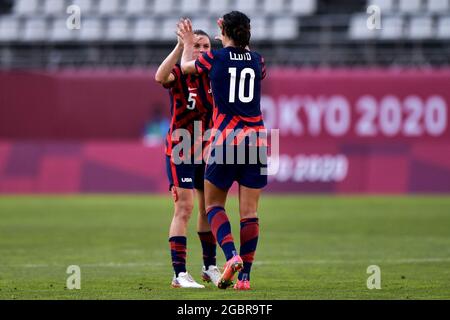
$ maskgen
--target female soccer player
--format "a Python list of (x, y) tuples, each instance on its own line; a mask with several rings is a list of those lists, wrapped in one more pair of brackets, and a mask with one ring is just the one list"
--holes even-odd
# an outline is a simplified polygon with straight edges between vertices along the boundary
[[(155, 80), (169, 90), (171, 102), (171, 111), (172, 119), (166, 141), (166, 165), (170, 188), (174, 202), (174, 213), (169, 232), (169, 239), (172, 262), (175, 274), (172, 283), (172, 287), (180, 288), (204, 288), (204, 286), (197, 283), (186, 270), (187, 234), (187, 225), (192, 213), (194, 205), (194, 188), (197, 194), (199, 207), (197, 228), (203, 251), (203, 260), (202, 277), (204, 281), (212, 281), (216, 286), (221, 275), (216, 265), (216, 241), (211, 231), (205, 210), (204, 189), (204, 178), (205, 164), (194, 164), (194, 139), (193, 135), (195, 122), (200, 123), (203, 130), (208, 129), (211, 125), (212, 107), (213, 103), (209, 80), (206, 75), (184, 75), (178, 62), (181, 57), (184, 45), (179, 37), (175, 48), (167, 57), (160, 66), (155, 76)], [(189, 132), (192, 140), (191, 159), (188, 163), (178, 163), (176, 158), (181, 159), (184, 155), (173, 150), (179, 142), (173, 138), (177, 129), (184, 129)], [(211, 49), (211, 42), (209, 36), (201, 30), (193, 31), (193, 40), (190, 44), (194, 58)]]
[[(260, 107), (261, 89), (261, 80), (265, 78), (266, 72), (263, 58), (259, 54), (248, 49), (250, 38), (250, 19), (241, 12), (233, 11), (223, 16), (218, 22), (221, 32), (220, 38), (224, 48), (205, 53), (196, 59), (192, 47), (195, 40), (190, 20), (186, 20), (179, 25), (178, 34), (185, 44), (181, 64), (182, 69), (185, 74), (207, 74), (211, 81), (215, 105), (213, 118), (214, 129), (220, 133), (212, 140), (210, 156), (217, 155), (217, 147), (227, 139), (228, 132), (222, 132), (228, 129), (240, 129), (244, 132), (255, 130), (265, 131)], [(244, 164), (229, 163), (221, 164), (208, 161), (205, 174), (205, 197), (208, 219), (215, 237), (223, 250), (227, 261), (217, 287), (224, 289), (231, 285), (236, 272), (240, 272), (234, 288), (238, 290), (250, 290), (250, 274), (259, 235), (259, 221), (257, 215), (258, 203), (261, 190), (267, 183), (267, 176), (260, 171), (267, 166), (260, 158), (254, 165), (247, 157)], [(239, 183), (239, 206), (241, 222), (240, 227), (240, 256), (236, 251), (229, 221), (224, 208), (228, 191), (235, 180)]]

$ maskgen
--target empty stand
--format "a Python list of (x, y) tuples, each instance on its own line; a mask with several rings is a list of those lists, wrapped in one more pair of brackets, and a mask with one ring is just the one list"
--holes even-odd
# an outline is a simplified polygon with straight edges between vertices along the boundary
[(419, 40), (429, 39), (433, 37), (434, 30), (433, 29), (433, 20), (431, 16), (419, 16), (415, 17), (411, 17), (408, 28), (407, 35), (410, 39)]
[(50, 39), (55, 42), (65, 42), (75, 40), (75, 37), (77, 33), (78, 32), (67, 27), (67, 19), (65, 18), (59, 18), (52, 21), (50, 32)]
[(349, 34), (351, 39), (357, 40), (361, 40), (374, 39), (377, 35), (377, 30), (375, 29), (369, 29), (367, 26), (367, 15), (363, 14), (358, 14), (360, 15), (354, 15), (351, 19), (349, 29)]
[(131, 31), (132, 33), (131, 39), (135, 41), (148, 41), (153, 40), (157, 37), (156, 23), (154, 19), (147, 17), (141, 17), (136, 20), (136, 21)]
[(125, 2), (124, 10), (125, 14), (130, 15), (134, 15), (132, 16), (146, 14), (149, 8), (147, 0), (129, 0)]
[(293, 39), (297, 37), (299, 33), (299, 26), (298, 21), (295, 17), (291, 17), (279, 16), (281, 17), (276, 17), (273, 21), (271, 37), (272, 40), (286, 40)]
[(427, 8), (428, 12), (432, 13), (441, 14), (448, 14), (449, 8), (449, 0), (428, 0), (427, 4)]
[[(389, 62), (408, 63), (408, 57), (413, 55), (411, 48), (420, 47), (426, 48), (420, 53), (432, 63), (436, 61), (450, 61), (450, 0), (352, 0), (337, 2), (325, 0), (131, 0), (12, 0), (12, 9), (0, 16), (0, 61), (15, 61), (16, 49), (22, 56), (20, 61), (34, 60), (35, 46), (42, 49), (39, 54), (48, 54), (48, 58), (39, 56), (39, 61), (50, 61), (52, 56), (58, 56), (58, 63), (64, 64), (66, 55), (70, 61), (85, 61), (102, 63), (106, 61), (139, 61), (149, 65), (159, 62), (176, 42), (176, 24), (181, 16), (192, 18), (194, 29), (202, 29), (213, 38), (218, 34), (217, 19), (231, 10), (241, 10), (251, 18), (252, 48), (261, 49), (269, 62), (311, 65)], [(74, 4), (81, 8), (81, 30), (70, 30), (67, 26), (67, 7)], [(381, 30), (370, 30), (367, 25), (368, 15), (365, 11), (370, 4), (381, 8)], [(57, 52), (60, 42), (69, 48), (63, 55)], [(8, 59), (1, 59), (5, 51), (9, 54)], [(110, 55), (109, 59), (102, 59), (103, 55)], [(214, 40), (216, 48), (220, 44)]]
[(40, 12), (41, 11), (40, 2), (39, 0), (16, 0), (13, 9), (15, 14), (20, 15), (33, 15)]
[(47, 21), (43, 18), (32, 18), (25, 21), (24, 29), (22, 35), (22, 39), (20, 40), (32, 42), (41, 41), (42, 41), (46, 39), (48, 35)]
[(399, 4), (398, 8), (401, 13), (405, 13), (412, 14), (419, 13), (422, 9), (422, 0), (399, 0)]
[(368, 3), (368, 5), (373, 5), (378, 6), (383, 14), (390, 13), (396, 10), (397, 8), (396, 3), (397, 5), (397, 0), (369, 0)]
[(65, 0), (44, 0), (43, 9), (43, 13), (48, 16), (61, 16), (65, 14), (67, 6), (67, 4)]
[(124, 18), (116, 18), (108, 20), (108, 23), (106, 37), (107, 40), (116, 41), (122, 41), (127, 40), (129, 33), (129, 25), (130, 23), (128, 19)]
[(98, 7), (98, 14), (103, 15), (114, 15), (118, 13), (121, 8), (122, 1), (120, 0), (99, 0)]
[(104, 32), (103, 23), (101, 19), (97, 18), (85, 18), (87, 19), (82, 19), (81, 28), (79, 34), (79, 40), (88, 42), (97, 41), (104, 39)]
[(13, 17), (4, 17), (0, 16), (0, 42), (8, 42), (17, 40), (20, 36), (20, 26), (21, 20), (17, 18)]

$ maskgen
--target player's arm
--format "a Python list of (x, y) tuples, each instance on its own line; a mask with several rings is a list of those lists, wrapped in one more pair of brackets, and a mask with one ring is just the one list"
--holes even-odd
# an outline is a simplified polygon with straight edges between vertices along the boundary
[(196, 74), (198, 73), (197, 69), (195, 65), (195, 60), (193, 59), (194, 43), (194, 34), (192, 28), (192, 22), (187, 18), (184, 22), (179, 24), (177, 32), (178, 37), (183, 41), (184, 45), (181, 60), (181, 69), (184, 74)]
[(261, 55), (261, 79), (265, 79), (267, 75), (266, 74), (266, 67), (264, 58)]
[(176, 46), (170, 54), (166, 58), (159, 67), (156, 73), (155, 77), (155, 81), (163, 85), (168, 84), (176, 80), (175, 76), (171, 73), (175, 65), (180, 59), (182, 55), (184, 46), (182, 40), (178, 36), (178, 42)]

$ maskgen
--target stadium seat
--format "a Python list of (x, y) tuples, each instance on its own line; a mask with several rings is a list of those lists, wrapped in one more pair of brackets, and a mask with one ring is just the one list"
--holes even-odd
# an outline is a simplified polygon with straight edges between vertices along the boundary
[(96, 6), (95, 6), (97, 2), (95, 2), (92, 0), (73, 0), (73, 4), (79, 6), (83, 15), (95, 13), (96, 9)]
[(133, 40), (140, 41), (146, 41), (155, 39), (157, 34), (156, 28), (156, 24), (154, 19), (147, 17), (141, 17), (136, 20), (132, 33), (132, 36)]
[(66, 12), (66, 8), (67, 8), (65, 0), (45, 0), (44, 4), (43, 9), (44, 14), (49, 15), (64, 15)]
[(255, 12), (258, 8), (258, 1), (256, 0), (249, 0), (241, 1), (237, 0), (235, 5), (234, 8), (234, 9), (242, 12), (248, 15)]
[(420, 16), (416, 17), (411, 17), (410, 21), (408, 26), (407, 33), (408, 38), (415, 40), (419, 40), (431, 38), (433, 35), (433, 19), (428, 16)]
[(382, 14), (392, 12), (396, 10), (396, 4), (394, 0), (369, 0), (368, 5), (368, 6), (373, 5), (378, 6), (380, 9)]
[(251, 20), (251, 40), (255, 40), (255, 41), (267, 39), (269, 34), (268, 27), (268, 20), (266, 17), (262, 16), (257, 16), (259, 17), (253, 18)]
[(94, 41), (101, 40), (103, 37), (104, 33), (102, 20), (97, 18), (86, 18), (81, 20), (81, 28), (79, 38), (80, 41)]
[(404, 34), (404, 19), (400, 16), (387, 16), (382, 19), (382, 28), (379, 33), (379, 38), (383, 40), (394, 40), (402, 38)]
[(186, 15), (198, 14), (198, 13), (202, 12), (203, 7), (202, 5), (202, 1), (200, 0), (181, 0), (180, 7), (181, 14)]
[(399, 11), (403, 13), (408, 13), (408, 14), (412, 13), (416, 13), (420, 12), (422, 8), (422, 4), (421, 0), (399, 0)]
[(448, 13), (450, 4), (449, 5), (449, 0), (428, 0), (427, 3), (427, 8), (428, 12), (433, 13)]
[(125, 18), (112, 18), (108, 20), (106, 36), (106, 39), (112, 41), (122, 41), (127, 39), (129, 35), (129, 21)]
[(220, 32), (220, 31), (219, 27), (217, 23), (217, 17), (215, 16), (210, 16), (211, 35), (213, 39), (215, 35), (216, 37)]
[(443, 16), (445, 17), (440, 17), (437, 27), (437, 38), (440, 39), (444, 39), (449, 40), (450, 38), (450, 16)]
[(160, 14), (165, 14), (174, 13), (174, 0), (154, 0), (151, 12), (157, 15)]
[(68, 28), (66, 24), (68, 19), (64, 18), (57, 18), (55, 19), (54, 19), (51, 26), (49, 40), (55, 42), (59, 42), (70, 41), (74, 39), (78, 31), (79, 30), (72, 30)]
[(433, 19), (429, 16), (419, 16), (417, 17), (411, 17), (407, 33), (408, 38), (415, 40), (419, 40), (432, 38), (434, 33), (433, 26)]
[(225, 13), (230, 11), (230, 0), (223, 0), (219, 1), (215, 0), (207, 0), (207, 5), (206, 5), (208, 13), (215, 16), (218, 18), (224, 14)]
[(271, 39), (276, 41), (279, 40), (288, 40), (297, 38), (299, 34), (299, 26), (298, 19), (294, 17), (283, 17), (279, 16), (273, 20), (272, 28)]
[(146, 0), (127, 0), (125, 4), (125, 13), (129, 15), (137, 15), (144, 14), (147, 12), (148, 6), (148, 1)]
[(119, 12), (120, 8), (121, 2), (120, 0), (100, 0), (98, 4), (98, 14), (103, 15), (113, 15)]
[(47, 21), (43, 18), (30, 18), (25, 21), (25, 24), (22, 37), (22, 40), (27, 42), (42, 41), (46, 40), (47, 38)]
[(314, 13), (316, 11), (317, 7), (317, 0), (291, 0), (291, 4), (289, 8), (289, 12), (292, 14), (302, 16), (310, 15)]
[(275, 14), (280, 14), (284, 12), (285, 10), (286, 4), (286, 0), (264, 0), (263, 5), (263, 10), (266, 15)]
[(196, 17), (198, 18), (193, 18), (192, 21), (194, 30), (196, 30), (200, 29), (209, 34), (212, 39), (214, 38), (214, 35), (212, 34), (213, 30), (211, 23), (211, 19), (210, 19), (207, 17)]
[(168, 17), (163, 20), (161, 29), (159, 30), (158, 35), (159, 39), (164, 40), (172, 40), (176, 41), (176, 26), (179, 20), (179, 17)]
[(7, 42), (17, 40), (19, 39), (20, 31), (20, 20), (14, 17), (6, 16), (2, 16), (4, 17), (0, 17), (0, 42)]
[(359, 15), (354, 15), (351, 19), (349, 29), (349, 35), (350, 39), (357, 40), (366, 40), (375, 38), (377, 34), (378, 30), (374, 29), (374, 30), (369, 29), (367, 26), (367, 15), (363, 14), (357, 14)]
[(34, 15), (34, 14), (39, 12), (40, 10), (40, 1), (38, 0), (16, 0), (14, 4), (13, 12), (18, 15)]

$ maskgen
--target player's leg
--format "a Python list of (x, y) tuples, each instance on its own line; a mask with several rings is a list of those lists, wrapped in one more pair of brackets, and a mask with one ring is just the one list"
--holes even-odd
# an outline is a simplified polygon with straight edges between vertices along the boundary
[[(227, 196), (227, 191), (219, 188), (208, 180), (205, 180), (205, 200), (207, 211), (209, 224), (211, 225), (211, 229), (224, 253), (227, 261), (224, 267), (224, 271), (218, 284), (218, 288), (225, 289), (232, 284), (234, 274), (240, 270), (243, 265), (242, 260), (237, 253), (231, 231), (231, 226), (225, 210), (225, 204)], [(210, 176), (206, 178), (212, 178)]]
[(172, 221), (170, 227), (169, 236), (172, 237), (180, 236), (185, 237), (187, 236), (187, 226), (193, 210), (194, 206), (194, 193), (192, 189), (186, 189), (174, 186), (173, 186), (171, 190), (174, 203), (174, 213)]
[(196, 283), (188, 273), (186, 269), (187, 239), (187, 226), (193, 210), (194, 204), (194, 198), (193, 183), (185, 182), (179, 177), (189, 177), (191, 169), (187, 166), (180, 165), (176, 167), (168, 157), (167, 162), (168, 174), (174, 205), (174, 211), (172, 220), (169, 231), (169, 241), (171, 254), (172, 264), (175, 273), (172, 282), (172, 287), (193, 288), (202, 288), (205, 287)]
[(238, 276), (238, 281), (235, 286), (235, 289), (246, 290), (250, 289), (250, 274), (257, 246), (259, 234), (259, 220), (257, 214), (259, 200), (261, 192), (261, 189), (256, 189), (250, 188), (240, 185), (239, 188), (239, 197), (240, 223), (240, 255), (243, 261), (243, 267)]
[(246, 290), (250, 289), (250, 274), (257, 246), (259, 235), (259, 220), (257, 214), (260, 195), (262, 190), (267, 184), (267, 175), (263, 172), (266, 167), (266, 162), (259, 159), (257, 164), (246, 164), (240, 167), (237, 180), (239, 184), (239, 206), (241, 222), (240, 225), (240, 254), (245, 265), (238, 275), (238, 281), (235, 286), (235, 289), (242, 290)]
[(188, 273), (186, 269), (187, 239), (187, 228), (188, 222), (192, 214), (194, 202), (194, 195), (192, 189), (186, 189), (173, 186), (172, 189), (172, 193), (174, 200), (174, 213), (169, 232), (169, 239), (173, 269), (175, 274), (172, 283), (172, 287), (193, 288), (200, 288), (204, 287), (194, 281)]
[(197, 229), (200, 241), (202, 246), (203, 260), (202, 275), (202, 279), (207, 282), (213, 282), (217, 286), (218, 282), (220, 278), (221, 274), (216, 264), (216, 260), (217, 242), (212, 232), (207, 218), (205, 206), (204, 190), (196, 189), (197, 196), (198, 200), (198, 205), (199, 209), (197, 223)]
[(209, 181), (205, 179), (205, 202), (208, 221), (212, 232), (217, 240), (218, 243), (224, 251), (225, 257), (228, 260), (235, 255), (236, 251), (233, 238), (231, 232), (231, 226), (227, 215), (225, 211), (225, 204), (227, 196), (227, 192), (217, 187)]

